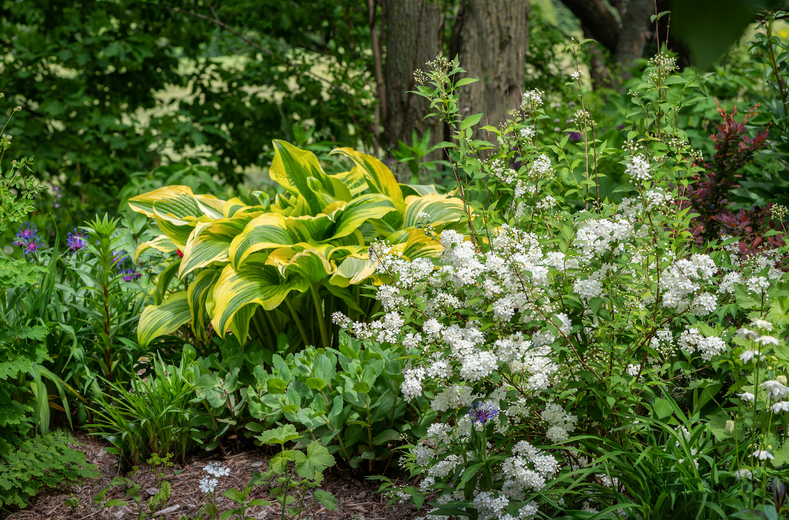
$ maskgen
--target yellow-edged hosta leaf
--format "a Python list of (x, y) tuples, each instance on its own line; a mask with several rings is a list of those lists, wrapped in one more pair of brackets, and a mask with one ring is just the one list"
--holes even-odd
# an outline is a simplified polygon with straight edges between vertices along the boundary
[(157, 275), (156, 284), (156, 289), (154, 293), (154, 298), (155, 304), (160, 305), (164, 300), (171, 282), (177, 273), (179, 269), (182, 259), (178, 258)]
[[(449, 197), (442, 195), (428, 194), (421, 197), (414, 196), (410, 196), (406, 198), (407, 209), (403, 223), (403, 228), (408, 228), (415, 227), (419, 224), (429, 224), (436, 227), (452, 222), (456, 222), (466, 217), (462, 200), (454, 197)], [(418, 222), (418, 216), (421, 212), (428, 214), (428, 220)]]
[(140, 318), (138, 326), (138, 343), (145, 348), (152, 340), (160, 336), (170, 334), (186, 323), (190, 321), (191, 315), (186, 291), (180, 291), (168, 296), (161, 305), (150, 305), (145, 308)]
[(207, 320), (208, 315), (206, 307), (206, 302), (209, 294), (213, 289), (214, 283), (219, 276), (219, 272), (214, 270), (202, 270), (195, 278), (189, 286), (188, 291), (188, 302), (191, 315), (192, 327), (193, 332), (198, 340), (202, 341), (206, 341), (207, 337), (205, 324)]
[(398, 184), (401, 188), (402, 193), (406, 196), (412, 195), (423, 196), (430, 194), (439, 194), (434, 185), (424, 185), (402, 184)]
[[(189, 237), (193, 230), (193, 226), (181, 226), (173, 224), (171, 221), (156, 216), (155, 218), (158, 226), (161, 232), (168, 237), (171, 242), (180, 250), (184, 250)], [(193, 224), (197, 225), (199, 221), (195, 220)]]
[(169, 238), (165, 235), (160, 235), (154, 239), (140, 244), (135, 251), (135, 262), (137, 262), (140, 255), (148, 249), (154, 249), (164, 253), (171, 253), (175, 252), (177, 248)]
[(150, 218), (154, 217), (153, 205), (156, 203), (160, 205), (160, 211), (164, 214), (171, 214), (177, 218), (182, 218), (190, 216), (195, 218), (203, 214), (199, 204), (190, 188), (186, 186), (166, 186), (134, 197), (129, 200), (129, 205), (131, 209), (139, 213), (143, 213)]
[(306, 244), (298, 244), (291, 247), (285, 247), (272, 251), (267, 260), (267, 265), (276, 267), (283, 277), (288, 277), (293, 274), (308, 281), (311, 285), (316, 286), (333, 273), (335, 268), (327, 259), (333, 249), (331, 245), (325, 245), (310, 247)]
[(342, 261), (329, 280), (329, 283), (335, 286), (342, 287), (358, 284), (366, 280), (375, 273), (375, 263), (367, 259), (350, 256)]
[(314, 216), (285, 217), (285, 225), (295, 242), (319, 242), (332, 235), (332, 230), (336, 224), (336, 219), (338, 215), (342, 210), (336, 210), (329, 214), (321, 214)]
[(365, 222), (369, 220), (376, 220), (381, 219), (389, 213), (398, 210), (388, 196), (381, 194), (375, 193), (363, 195), (355, 199), (345, 207), (338, 217), (338, 223), (335, 229), (333, 238), (339, 238), (351, 234), (356, 230)]
[(411, 260), (421, 257), (435, 257), (442, 253), (443, 248), (439, 242), (426, 234), (421, 229), (416, 229), (411, 231), (406, 242), (393, 246), (393, 250), (399, 252)]
[(342, 260), (349, 256), (354, 256), (363, 259), (368, 259), (368, 252), (369, 246), (352, 244), (353, 245), (344, 245), (333, 247), (328, 251), (326, 256), (328, 260), (337, 262)]
[(297, 277), (286, 279), (281, 276), (276, 268), (253, 262), (249, 262), (237, 271), (230, 265), (226, 265), (214, 287), (212, 295), (213, 305), (212, 325), (220, 337), (224, 337), (234, 317), (242, 307), (251, 304), (261, 305), (266, 310), (272, 310), (279, 306), (285, 297), (292, 291), (305, 292), (308, 288), (307, 280)]
[(320, 180), (325, 174), (321, 168), (317, 158), (312, 152), (302, 150), (284, 141), (274, 140), (275, 155), (270, 168), (270, 177), (289, 191), (300, 196), (306, 200), (311, 214), (318, 214), (326, 204), (322, 204), (308, 181), (310, 177)]
[(207, 194), (200, 194), (194, 196), (204, 216), (206, 216), (213, 220), (223, 217), (223, 209), (226, 203), (226, 201), (219, 199), (213, 195)]
[(233, 198), (224, 203), (222, 210), (222, 216), (225, 218), (229, 218), (234, 216), (237, 212), (246, 209), (250, 207), (246, 205), (239, 199), (237, 198)]
[(298, 242), (291, 234), (286, 225), (284, 217), (277, 213), (267, 213), (249, 221), (243, 231), (232, 240), (228, 254), (232, 266), (237, 269), (251, 253), (262, 250), (292, 245)]
[[(405, 204), (401, 190), (393, 174), (381, 161), (374, 157), (354, 150), (350, 148), (337, 148), (331, 152), (332, 154), (339, 153), (348, 157), (354, 162), (366, 179), (368, 185), (368, 189), (372, 192), (387, 195), (400, 213), (396, 218), (401, 219), (405, 209)], [(389, 219), (391, 225), (396, 225), (397, 220), (391, 218)]]
[(204, 267), (214, 262), (228, 262), (228, 254), (231, 242), (237, 236), (242, 233), (246, 225), (252, 219), (245, 216), (240, 216), (235, 218), (219, 219), (205, 225), (199, 224), (190, 236), (183, 253), (183, 260), (179, 274), (179, 278), (183, 278), (187, 274), (198, 268)]
[(229, 327), (234, 336), (235, 336), (241, 347), (243, 347), (249, 334), (249, 324), (251, 319), (258, 307), (258, 304), (249, 304), (242, 307), (234, 316), (230, 323)]
[(368, 188), (367, 182), (365, 176), (359, 168), (355, 166), (352, 170), (329, 176), (336, 178), (341, 182), (349, 189), (350, 193), (353, 197), (365, 192)]

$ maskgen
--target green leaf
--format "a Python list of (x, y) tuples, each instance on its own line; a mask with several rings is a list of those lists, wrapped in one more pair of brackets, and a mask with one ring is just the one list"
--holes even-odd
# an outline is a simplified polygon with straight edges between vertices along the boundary
[(464, 119), (460, 126), (461, 131), (468, 129), (477, 124), (480, 120), (483, 114), (482, 112), (477, 114), (471, 115)]
[(103, 507), (107, 508), (108, 507), (121, 507), (128, 506), (128, 503), (126, 501), (117, 499), (112, 499), (104, 503)]
[(283, 445), (287, 442), (301, 438), (293, 424), (287, 424), (281, 427), (264, 432), (254, 438), (265, 444), (278, 444)]
[(335, 460), (328, 450), (317, 441), (314, 441), (308, 446), (306, 455), (299, 450), (294, 453), (295, 468), (298, 475), (307, 479), (316, 480), (323, 470), (334, 465)]
[(326, 385), (326, 383), (323, 379), (315, 377), (311, 377), (306, 379), (305, 384), (310, 388), (315, 390), (319, 390), (323, 389)]
[(464, 86), (479, 81), (479, 78), (463, 78), (456, 82), (455, 86), (458, 87)]
[(181, 326), (190, 321), (191, 317), (187, 291), (180, 291), (167, 297), (161, 305), (150, 305), (146, 307), (141, 316), (138, 326), (138, 343), (145, 348), (154, 338), (174, 332)]
[(322, 490), (316, 490), (313, 494), (314, 499), (318, 502), (322, 504), (328, 511), (337, 511), (337, 506), (336, 508), (337, 501), (336, 497), (330, 492)]
[(252, 499), (248, 504), (249, 507), (261, 507), (270, 506), (271, 502), (267, 500), (259, 499)]

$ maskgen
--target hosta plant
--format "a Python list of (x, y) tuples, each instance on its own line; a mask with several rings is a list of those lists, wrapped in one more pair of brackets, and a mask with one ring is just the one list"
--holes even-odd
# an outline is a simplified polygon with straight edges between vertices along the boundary
[[(210, 195), (197, 195), (185, 186), (168, 186), (130, 199), (130, 208), (155, 219), (163, 235), (141, 246), (142, 250), (153, 248), (170, 255), (172, 262), (159, 277), (155, 304), (146, 308), (141, 318), (138, 335), (143, 346), (159, 336), (173, 332), (189, 321), (194, 338), (204, 341), (211, 332), (223, 337), (231, 332), (243, 345), (248, 335), (273, 352), (277, 350), (275, 338), (282, 333), (287, 335), (290, 346), (313, 345), (328, 347), (337, 343), (330, 315), (340, 310), (358, 318), (376, 312), (379, 304), (364, 296), (364, 282), (371, 280), (375, 270), (367, 254), (370, 242), (385, 239), (410, 258), (435, 255), (440, 246), (422, 230), (429, 226), (438, 230), (457, 224), (466, 213), (461, 199), (437, 193), (432, 186), (400, 186), (393, 175), (378, 159), (346, 148), (335, 150), (352, 161), (352, 170), (334, 175), (326, 174), (313, 154), (281, 141), (274, 141), (275, 156), (270, 169), (270, 177), (285, 190), (271, 200), (267, 194), (255, 192), (259, 204), (247, 205), (237, 198), (225, 202)], [(175, 277), (189, 284), (184, 290), (167, 294), (168, 287)]]

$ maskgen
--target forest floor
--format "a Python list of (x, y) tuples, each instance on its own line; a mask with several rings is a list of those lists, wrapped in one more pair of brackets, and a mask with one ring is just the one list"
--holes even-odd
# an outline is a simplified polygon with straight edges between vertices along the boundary
[[(126, 500), (131, 505), (102, 509), (92, 500), (120, 474), (116, 457), (106, 451), (107, 445), (78, 431), (75, 435), (75, 448), (84, 452), (89, 463), (96, 465), (102, 477), (73, 485), (66, 485), (51, 489), (33, 498), (26, 509), (8, 515), (7, 520), (131, 520), (137, 518), (137, 507), (119, 485), (106, 492), (104, 500), (115, 499)], [(166, 479), (172, 486), (171, 496), (165, 508), (152, 515), (144, 503), (148, 519), (177, 520), (183, 515), (194, 518), (207, 496), (199, 490), (199, 481), (207, 475), (202, 468), (211, 461), (219, 462), (230, 469), (230, 475), (220, 479), (216, 492), (220, 513), (236, 505), (221, 494), (229, 488), (243, 490), (255, 472), (266, 472), (271, 455), (256, 450), (223, 456), (217, 453), (194, 453), (187, 457), (185, 466), (178, 462), (168, 469)], [(380, 482), (362, 480), (341, 474), (336, 468), (326, 471), (321, 489), (332, 492), (337, 499), (337, 511), (328, 511), (319, 503), (307, 499), (301, 520), (408, 520), (425, 515), (412, 506), (401, 504), (388, 505), (385, 496), (376, 492)], [(271, 501), (273, 506), (249, 508), (247, 517), (259, 520), (275, 520), (280, 518), (280, 509), (263, 486), (256, 486), (248, 499), (261, 498)], [(144, 500), (156, 493), (154, 473), (144, 467), (132, 475), (124, 475), (141, 486), (141, 495)], [(74, 510), (64, 502), (71, 497), (78, 498), (78, 505)], [(395, 480), (405, 480), (405, 475), (389, 475)]]

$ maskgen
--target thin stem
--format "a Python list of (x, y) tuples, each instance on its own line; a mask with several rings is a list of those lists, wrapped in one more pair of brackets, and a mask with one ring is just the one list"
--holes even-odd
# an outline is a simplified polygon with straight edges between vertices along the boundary
[(310, 284), (310, 290), (315, 308), (323, 346), (325, 348), (330, 348), (329, 336), (323, 314), (322, 304), (317, 290), (314, 285)]

